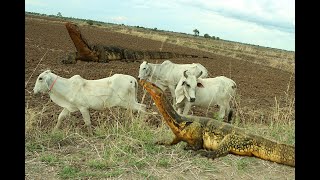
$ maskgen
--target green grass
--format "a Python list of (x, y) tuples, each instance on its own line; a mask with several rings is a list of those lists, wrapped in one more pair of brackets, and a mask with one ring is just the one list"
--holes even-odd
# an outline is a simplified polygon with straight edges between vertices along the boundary
[(157, 164), (159, 166), (167, 168), (170, 166), (170, 160), (165, 158), (161, 158), (161, 160), (160, 158)]
[(66, 166), (62, 168), (58, 173), (61, 178), (75, 178), (77, 174), (80, 170), (75, 167), (70, 166)]
[(44, 154), (40, 157), (40, 161), (44, 162), (49, 165), (54, 165), (52, 164), (58, 163), (58, 157), (54, 156), (56, 155), (48, 154)]
[(108, 161), (102, 160), (89, 160), (87, 164), (90, 168), (94, 169), (99, 170), (107, 169), (109, 165), (107, 162)]
[(239, 171), (246, 171), (248, 168), (252, 163), (253, 158), (241, 158), (240, 160), (236, 162), (236, 166)]
[(26, 142), (25, 145), (26, 150), (30, 152), (39, 151), (43, 151), (41, 152), (45, 151), (46, 147), (41, 144), (40, 144), (36, 142)]

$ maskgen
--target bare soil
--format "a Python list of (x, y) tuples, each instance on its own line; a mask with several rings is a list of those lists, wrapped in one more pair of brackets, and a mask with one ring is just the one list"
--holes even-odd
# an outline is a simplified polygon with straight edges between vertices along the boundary
[[(48, 96), (38, 97), (34, 96), (32, 90), (34, 86), (37, 76), (46, 69), (50, 69), (55, 73), (62, 77), (69, 78), (74, 75), (78, 74), (87, 79), (97, 79), (106, 77), (116, 73), (128, 74), (137, 78), (139, 69), (141, 62), (130, 62), (112, 61), (108, 63), (83, 62), (79, 61), (75, 64), (65, 64), (61, 63), (62, 58), (69, 52), (75, 52), (76, 50), (72, 42), (64, 25), (64, 21), (47, 18), (40, 18), (33, 16), (26, 16), (25, 21), (25, 80), (26, 84), (25, 93), (25, 99), (26, 107), (31, 108), (41, 108), (49, 100)], [(295, 89), (294, 87), (295, 81), (294, 75), (290, 81), (292, 74), (281, 70), (219, 55), (176, 45), (164, 43), (162, 51), (165, 51), (206, 56), (211, 58), (174, 58), (169, 60), (175, 63), (200, 63), (208, 69), (210, 77), (222, 75), (232, 78), (237, 84), (239, 101), (242, 108), (252, 111), (258, 111), (262, 113), (270, 113), (275, 103), (275, 96), (282, 106), (285, 101), (284, 99), (289, 81), (291, 85), (289, 93), (294, 95)], [(161, 47), (162, 42), (114, 32), (104, 28), (86, 25), (79, 25), (81, 31), (90, 44), (94, 44), (113, 45), (135, 50), (150, 50), (157, 51)], [(57, 117), (61, 110), (61, 108), (55, 105), (45, 111), (49, 114), (47, 118)], [(194, 108), (192, 112), (196, 115), (202, 115), (213, 116), (212, 113), (206, 113), (207, 109)], [(144, 103), (157, 111), (153, 106), (147, 93)], [(153, 63), (162, 63), (164, 59), (147, 60)], [(139, 93), (138, 100), (141, 100), (143, 93), (142, 87), (139, 87)], [(96, 117), (92, 116), (93, 125)]]

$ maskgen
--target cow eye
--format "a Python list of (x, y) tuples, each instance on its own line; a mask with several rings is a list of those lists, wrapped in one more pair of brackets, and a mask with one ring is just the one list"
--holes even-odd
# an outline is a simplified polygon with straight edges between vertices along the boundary
[(191, 86), (188, 84), (185, 85), (189, 88)]
[(39, 78), (40, 82), (43, 78), (41, 77)]
[(146, 68), (143, 68), (144, 71)]

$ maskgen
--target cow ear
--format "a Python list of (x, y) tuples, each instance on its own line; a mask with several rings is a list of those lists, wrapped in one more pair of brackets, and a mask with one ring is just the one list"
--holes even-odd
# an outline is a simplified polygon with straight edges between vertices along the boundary
[(177, 105), (178, 103), (182, 102), (183, 98), (184, 100), (184, 94), (183, 87), (179, 82), (175, 90), (176, 101)]
[(184, 95), (182, 94), (183, 95), (176, 96), (176, 104), (177, 104), (181, 103), (184, 99)]
[(197, 87), (204, 88), (203, 84), (199, 82), (197, 83)]
[(44, 76), (45, 83), (47, 86), (49, 90), (50, 82), (50, 76), (46, 75), (48, 76)]

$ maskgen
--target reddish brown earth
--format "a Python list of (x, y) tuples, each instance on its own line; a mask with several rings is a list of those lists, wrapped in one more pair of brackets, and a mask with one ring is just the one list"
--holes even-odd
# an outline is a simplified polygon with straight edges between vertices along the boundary
[[(137, 78), (139, 69), (140, 62), (126, 62), (114, 61), (106, 63), (83, 62), (79, 61), (75, 64), (62, 64), (61, 59), (69, 52), (75, 52), (76, 50), (68, 34), (63, 21), (58, 20), (42, 19), (32, 16), (26, 16), (25, 21), (25, 79), (26, 83), (25, 96), (26, 107), (41, 110), (47, 103), (51, 106), (44, 111), (48, 114), (43, 118), (56, 118), (62, 109), (52, 102), (48, 103), (49, 95), (39, 96), (34, 96), (32, 90), (34, 86), (37, 76), (46, 69), (50, 69), (55, 73), (63, 77), (68, 78), (74, 75), (78, 74), (87, 79), (94, 79), (103, 78), (111, 75), (115, 73), (129, 74)], [(204, 58), (183, 58), (169, 59), (175, 63), (200, 63), (208, 69), (210, 78), (220, 75), (230, 77), (238, 84), (238, 93), (240, 106), (244, 112), (249, 111), (255, 111), (267, 113), (271, 111), (275, 103), (275, 97), (280, 101), (280, 105), (284, 104), (285, 93), (292, 74), (281, 70), (255, 64), (248, 62), (188, 48), (165, 43), (163, 47), (163, 51), (175, 52), (187, 54), (191, 54), (211, 57), (210, 59)], [(94, 44), (99, 43), (105, 45), (113, 45), (136, 50), (158, 50), (161, 46), (162, 42), (123, 34), (110, 31), (106, 29), (90, 26), (80, 26), (81, 31), (90, 44)], [(194, 108), (194, 115), (205, 115), (206, 109)], [(294, 88), (295, 80), (293, 75), (291, 82), (290, 94), (294, 95)], [(148, 94), (143, 102), (149, 106), (152, 102)], [(140, 102), (143, 92), (140, 85), (138, 98)], [(165, 60), (151, 60), (148, 62), (157, 63), (161, 63)], [(207, 115), (212, 117), (212, 112)], [(95, 119), (92, 115), (93, 124)], [(154, 111), (158, 110), (153, 107)]]

